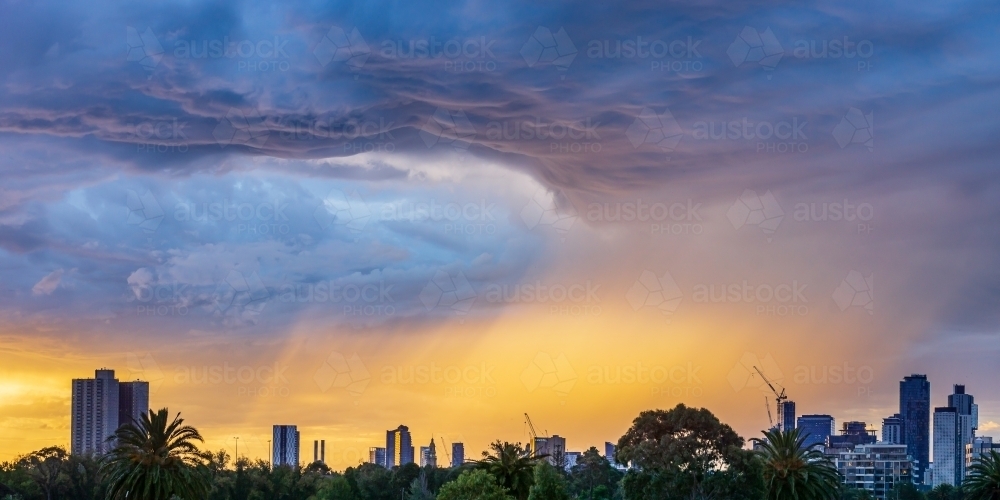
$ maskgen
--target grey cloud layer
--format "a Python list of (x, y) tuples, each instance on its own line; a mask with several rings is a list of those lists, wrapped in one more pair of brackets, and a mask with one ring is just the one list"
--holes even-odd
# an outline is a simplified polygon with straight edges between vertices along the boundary
[[(429, 159), (456, 156), (471, 166), (483, 159), (532, 176), (578, 207), (683, 188), (706, 206), (730, 204), (744, 189), (773, 190), (788, 199), (837, 200), (847, 197), (871, 201), (889, 214), (882, 245), (865, 251), (860, 259), (901, 275), (915, 274), (913, 300), (943, 300), (923, 291), (942, 279), (953, 294), (934, 322), (982, 325), (996, 318), (983, 307), (997, 297), (997, 277), (975, 271), (994, 262), (1000, 246), (988, 233), (997, 212), (996, 117), (982, 111), (997, 106), (996, 6), (987, 2), (867, 7), (820, 3), (791, 7), (774, 4), (668, 5), (654, 2), (593, 10), (580, 6), (368, 4), (299, 11), (246, 1), (184, 8), (131, 5), (104, 9), (39, 2), (6, 5), (0, 32), (5, 50), (0, 57), (0, 140), (3, 145), (0, 232), (7, 299), (27, 311), (52, 309), (78, 286), (114, 304), (106, 309), (79, 300), (79, 312), (112, 310), (129, 296), (128, 276), (196, 287), (184, 301), (218, 313), (216, 288), (234, 270), (258, 273), (263, 286), (397, 275), (416, 315), (422, 311), (418, 296), (438, 266), (479, 267), (482, 274), (526, 271), (545, 242), (515, 219), (524, 201), (479, 188), (471, 198), (495, 195), (519, 225), (503, 225), (505, 232), (470, 239), (442, 233), (442, 227), (380, 220), (358, 238), (346, 226), (323, 232), (311, 213), (331, 188), (368, 190), (361, 196), (389, 203), (382, 190), (399, 194), (414, 172), (385, 160), (361, 164), (348, 160), (363, 154)], [(123, 221), (128, 190), (158, 199), (169, 222), (171, 207), (230, 199), (257, 205), (274, 193), (297, 201), (287, 235), (262, 239), (211, 223), (161, 224), (150, 236)], [(404, 57), (412, 42), (467, 50), (458, 57)], [(871, 57), (834, 55), (834, 42), (869, 43)], [(801, 255), (803, 244), (797, 240), (765, 256)], [(426, 201), (441, 187), (415, 184), (411, 196)], [(643, 41), (666, 55), (626, 55)], [(881, 252), (906, 252), (917, 246), (909, 261), (895, 264)], [(234, 57), (212, 55), (214, 43), (233, 43)], [(813, 238), (840, 247), (850, 246), (815, 231)], [(937, 200), (929, 215), (919, 206), (922, 199)], [(254, 172), (267, 180), (240, 180)], [(861, 131), (871, 116), (873, 134)]]

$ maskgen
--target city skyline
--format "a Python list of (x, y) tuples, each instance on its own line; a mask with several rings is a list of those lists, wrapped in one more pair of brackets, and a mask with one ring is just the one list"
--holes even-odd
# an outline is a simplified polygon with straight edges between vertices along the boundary
[[(956, 478), (947, 482), (953, 484), (965, 476), (966, 445), (971, 446), (976, 439), (983, 438), (991, 443), (992, 436), (976, 436), (978, 425), (978, 406), (971, 395), (966, 394), (964, 384), (953, 384), (953, 393), (947, 396), (947, 407), (935, 407), (934, 421), (925, 430), (932, 446), (929, 455), (948, 459), (935, 469), (938, 474), (946, 473)], [(836, 416), (824, 414), (795, 415), (794, 402), (788, 401), (785, 406), (792, 424), (783, 428), (780, 420), (776, 423), (772, 420), (771, 425), (786, 430), (802, 428), (803, 432), (835, 437), (833, 441), (825, 439), (826, 448), (834, 450), (842, 446), (836, 443), (849, 443), (868, 446), (901, 444), (906, 426), (905, 419), (898, 414), (882, 419), (880, 428), (876, 428), (877, 423), (860, 421), (844, 421), (841, 431), (835, 428)], [(409, 427), (402, 424), (385, 432), (385, 448), (378, 448), (387, 463), (375, 458), (370, 446), (367, 460), (352, 449), (352, 458), (357, 455), (357, 462), (338, 464), (346, 467), (368, 462), (390, 467), (408, 463), (438, 464), (434, 451), (435, 441), (432, 433), (429, 446), (420, 446), (417, 454)], [(298, 425), (274, 424), (272, 440), (268, 440), (272, 447), (264, 459), (275, 465), (296, 464), (303, 467), (310, 463), (301, 452), (301, 433)], [(529, 435), (523, 444), (530, 444), (535, 452), (554, 457), (566, 456), (569, 461), (575, 463), (575, 459), (581, 452), (593, 447), (606, 454), (614, 447), (614, 442), (604, 441), (603, 448), (597, 444), (570, 446), (565, 436), (553, 433), (543, 436)], [(336, 467), (338, 463), (328, 463), (326, 459), (326, 440), (307, 435), (306, 442), (312, 439), (314, 460)], [(912, 380), (929, 381), (924, 374), (911, 374), (900, 381), (899, 405), (903, 408), (909, 394), (902, 389)], [(148, 401), (140, 396), (137, 404), (131, 395), (126, 402), (113, 401), (121, 414), (134, 410), (136, 404), (149, 408)], [(96, 381), (106, 379), (115, 381), (113, 369), (101, 368), (96, 370)], [(135, 380), (128, 387), (128, 392), (136, 391), (131, 387), (144, 386), (148, 393), (148, 381)], [(944, 411), (956, 414), (951, 420), (938, 422), (938, 413)], [(914, 479), (925, 469), (917, 466), (920, 460), (912, 460)], [(234, 458), (260, 458), (246, 452), (246, 440), (243, 454), (236, 455), (234, 449)], [(459, 447), (464, 451), (465, 442), (452, 442), (452, 454)], [(950, 443), (951, 453), (937, 451), (943, 443)], [(959, 415), (975, 415), (969, 420), (960, 421)], [(753, 436), (744, 436), (748, 448)], [(524, 423), (526, 429), (534, 430), (527, 419)], [(809, 444), (816, 436), (804, 435)], [(73, 385), (75, 399), (78, 382), (76, 378)], [(941, 481), (939, 474), (933, 481), (934, 486)], [(454, 460), (447, 460), (445, 464), (454, 467)], [(122, 383), (121, 394), (126, 392), (126, 383)], [(962, 427), (966, 425), (970, 429), (963, 434)], [(857, 439), (858, 432), (868, 437)], [(922, 476), (913, 482), (924, 483)], [(820, 428), (829, 425), (829, 431)], [(823, 419), (828, 419), (830, 423), (822, 423)], [(965, 439), (965, 444), (955, 441)], [(234, 442), (241, 436), (233, 436)], [(943, 427), (950, 426), (950, 432)], [(854, 453), (853, 446), (848, 453)]]
[[(146, 381), (150, 409), (168, 408), (206, 436), (203, 448), (264, 460), (275, 452), (274, 425), (294, 425), (299, 435), (281, 431), (288, 457), (310, 458), (309, 442), (325, 439), (325, 461), (336, 470), (368, 459), (379, 447), (391, 462), (415, 460), (433, 437), (438, 465), (458, 441), (472, 460), (493, 441), (560, 436), (574, 452), (616, 441), (642, 411), (684, 405), (708, 409), (746, 440), (777, 423), (789, 428), (803, 415), (830, 415), (838, 438), (844, 423), (857, 441), (899, 414), (900, 438), (917, 457), (912, 473), (920, 479), (934, 454), (932, 433), (935, 409), (961, 403), (955, 385), (963, 385), (979, 409), (955, 415), (955, 433), (1000, 438), (1000, 300), (1000, 172), (997, 168), (999, 116), (985, 111), (1000, 105), (996, 2), (969, 0), (963, 3), (628, 2), (622, 5), (524, 2), (317, 2), (298, 5), (246, 1), (53, 3), (5, 2), (0, 31), (0, 439), (0, 461), (54, 445), (73, 449), (73, 384), (107, 366), (121, 382)], [(106, 413), (98, 435), (117, 425)], [(411, 434), (386, 435), (404, 424)]]

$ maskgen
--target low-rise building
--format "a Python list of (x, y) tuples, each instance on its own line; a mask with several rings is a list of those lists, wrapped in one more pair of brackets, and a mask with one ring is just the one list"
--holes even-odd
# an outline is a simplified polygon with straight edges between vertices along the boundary
[(860, 444), (845, 448), (839, 448), (833, 453), (826, 455), (833, 461), (848, 487), (867, 490), (876, 500), (887, 500), (888, 495), (898, 483), (912, 482), (912, 460), (907, 454), (907, 448), (905, 444), (876, 443), (872, 444)]
[(1000, 443), (993, 443), (992, 437), (983, 436), (981, 437), (976, 437), (972, 443), (966, 445), (965, 458), (966, 465), (965, 470), (966, 478), (969, 474), (969, 468), (984, 455), (988, 455), (992, 451), (996, 451), (1000, 454)]

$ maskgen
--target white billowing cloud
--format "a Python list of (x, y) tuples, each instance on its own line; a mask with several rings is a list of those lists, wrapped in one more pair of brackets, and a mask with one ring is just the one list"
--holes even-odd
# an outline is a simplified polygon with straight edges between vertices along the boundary
[(64, 271), (63, 269), (57, 269), (44, 277), (32, 287), (32, 291), (33, 295), (38, 296), (46, 295), (51, 295), (60, 284)]
[(139, 268), (130, 275), (127, 279), (129, 285), (136, 298), (140, 300), (141, 296), (142, 290), (146, 288), (155, 280), (152, 271), (147, 268)]

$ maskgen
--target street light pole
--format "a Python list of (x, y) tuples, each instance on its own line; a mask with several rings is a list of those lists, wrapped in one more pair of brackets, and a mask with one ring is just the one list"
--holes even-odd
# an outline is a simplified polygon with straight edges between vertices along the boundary
[(238, 441), (239, 437), (238, 436), (233, 438), (236, 440), (236, 464), (238, 465), (239, 456), (238, 455)]

